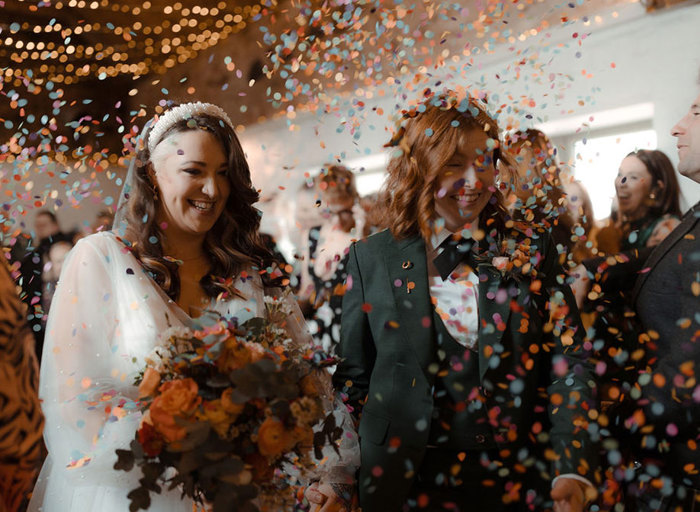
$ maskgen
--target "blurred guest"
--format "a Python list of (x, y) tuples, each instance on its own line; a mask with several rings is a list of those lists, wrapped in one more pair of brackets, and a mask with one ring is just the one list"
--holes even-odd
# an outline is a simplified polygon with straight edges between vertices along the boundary
[(48, 253), (53, 244), (59, 242), (73, 243), (74, 233), (65, 233), (61, 231), (56, 215), (48, 210), (41, 210), (36, 214), (34, 226), (34, 241), (22, 259), (20, 268), (22, 277), (21, 284), (23, 291), (23, 299), (29, 308), (28, 320), (36, 341), (36, 355), (41, 360), (44, 336), (45, 313), (42, 308), (42, 303), (45, 288), (42, 276), (44, 268), (48, 262)]
[(580, 227), (575, 227), (571, 237), (574, 244), (572, 251), (572, 258), (574, 262), (579, 263), (583, 260), (593, 256), (593, 252), (596, 242), (596, 232), (597, 232), (591, 199), (584, 185), (579, 181), (569, 181), (564, 184), (564, 189), (567, 201), (567, 205), (572, 221)]
[(38, 474), (44, 451), (42, 437), (44, 421), (37, 392), (38, 386), (38, 368), (33, 336), (26, 320), (26, 307), (18, 297), (16, 287), (4, 251), (0, 253), (0, 318), (0, 405), (0, 489), (0, 511), (22, 511), (26, 509), (28, 498)]
[(617, 200), (620, 218), (621, 246), (622, 251), (658, 245), (678, 224), (681, 215), (679, 199), (680, 191), (677, 178), (671, 162), (663, 152), (656, 150), (640, 150), (630, 153), (622, 162), (615, 183)]
[(601, 229), (597, 236), (599, 249), (608, 254), (612, 253), (601, 248), (600, 240), (602, 236), (606, 237), (605, 245), (609, 248), (618, 248), (622, 254), (619, 259), (625, 262), (631, 261), (637, 265), (610, 266), (610, 260), (602, 258), (596, 258), (585, 261), (584, 264), (589, 273), (579, 272), (580, 277), (574, 287), (578, 302), (581, 307), (591, 285), (590, 275), (594, 276), (600, 291), (606, 288), (614, 292), (630, 290), (637, 273), (654, 246), (658, 245), (679, 223), (680, 211), (680, 189), (673, 165), (665, 154), (658, 150), (639, 150), (629, 154), (621, 163), (615, 182), (617, 211), (610, 221), (606, 229)]
[(66, 241), (58, 241), (51, 245), (48, 251), (46, 264), (44, 266), (42, 276), (43, 287), (42, 298), (43, 318), (46, 319), (50, 309), (51, 301), (57, 285), (65, 258), (72, 247), (72, 244)]
[(112, 223), (113, 225), (114, 215), (111, 211), (107, 210), (101, 210), (96, 216), (96, 217), (90, 228), (91, 229), (91, 233), (95, 233), (111, 229)]
[[(637, 504), (639, 512), (700, 511), (700, 453), (697, 448), (700, 437), (700, 388), (698, 384), (698, 363), (700, 359), (700, 344), (698, 340), (700, 325), (697, 313), (700, 309), (698, 278), (700, 274), (700, 203), (696, 203), (683, 217), (681, 222), (653, 251), (644, 265), (650, 271), (639, 274), (633, 293), (633, 299), (639, 319), (649, 334), (650, 369), (641, 376), (643, 414), (638, 425), (645, 434), (637, 448), (639, 467), (633, 491), (638, 495)], [(679, 173), (700, 184), (700, 96), (698, 96), (688, 112), (671, 130), (678, 141)]]
[(365, 213), (366, 222), (365, 229), (367, 236), (386, 228), (384, 220), (385, 208), (381, 194), (374, 192), (376, 193), (369, 194), (360, 198), (360, 205)]
[(513, 220), (535, 224), (550, 230), (560, 255), (560, 263), (564, 263), (575, 244), (572, 235), (575, 223), (571, 214), (566, 205), (565, 194), (561, 179), (561, 174), (556, 157), (556, 149), (545, 133), (535, 129), (528, 129), (511, 134), (506, 141), (507, 149), (515, 163), (510, 179), (510, 194), (507, 194), (506, 201)]
[(310, 322), (310, 330), (316, 342), (326, 350), (333, 352), (340, 338), (340, 318), (342, 302), (343, 285), (346, 275), (344, 260), (351, 242), (363, 237), (365, 224), (364, 212), (358, 202), (359, 198), (353, 173), (345, 167), (337, 165), (330, 165), (316, 178), (315, 182), (321, 201), (321, 222), (309, 231), (308, 242), (300, 282), (299, 297), (302, 308)]

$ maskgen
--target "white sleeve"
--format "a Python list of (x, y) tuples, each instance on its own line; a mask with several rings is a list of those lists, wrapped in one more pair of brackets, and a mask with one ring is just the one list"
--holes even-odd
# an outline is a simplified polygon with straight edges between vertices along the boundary
[(48, 320), (40, 378), (40, 394), (46, 419), (45, 441), (55, 468), (69, 468), (64, 474), (76, 484), (90, 484), (92, 475), (98, 475), (104, 480), (104, 470), (111, 470), (116, 459), (115, 448), (126, 448), (134, 436), (140, 415), (136, 402), (136, 388), (119, 368), (118, 360), (125, 355), (118, 353), (115, 337), (118, 329), (117, 302), (112, 286), (117, 264), (89, 238), (78, 242), (66, 259), (52, 304)]

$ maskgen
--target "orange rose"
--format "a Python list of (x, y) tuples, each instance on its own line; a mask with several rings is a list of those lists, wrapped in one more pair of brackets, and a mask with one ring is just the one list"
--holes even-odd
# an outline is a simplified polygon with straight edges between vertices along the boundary
[(198, 386), (194, 380), (189, 378), (169, 381), (161, 385), (159, 389), (161, 394), (155, 398), (150, 407), (150, 418), (157, 431), (161, 433), (168, 443), (185, 438), (186, 429), (176, 423), (176, 418), (187, 418), (192, 416), (201, 402), (201, 397), (198, 396)]
[(290, 435), (281, 422), (274, 418), (268, 417), (259, 428), (258, 433), (258, 447), (261, 454), (267, 456), (274, 456), (279, 455), (285, 451), (289, 445), (290, 439)]
[(139, 398), (144, 398), (148, 397), (153, 396), (160, 383), (161, 379), (160, 373), (151, 367), (147, 367), (144, 373), (143, 378), (138, 388)]
[(252, 362), (252, 354), (246, 343), (240, 341), (234, 337), (231, 337), (224, 342), (222, 349), (217, 361), (217, 365), (221, 371), (226, 372), (242, 368), (246, 365)]

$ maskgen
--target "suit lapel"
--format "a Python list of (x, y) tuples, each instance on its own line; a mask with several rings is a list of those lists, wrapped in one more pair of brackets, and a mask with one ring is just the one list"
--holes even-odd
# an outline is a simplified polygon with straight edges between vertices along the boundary
[(398, 328), (404, 339), (408, 341), (416, 355), (420, 365), (427, 377), (432, 381), (427, 372), (427, 368), (434, 355), (434, 330), (432, 324), (432, 311), (428, 283), (426, 249), (423, 239), (418, 236), (389, 245), (384, 257), (397, 310), (399, 314)]
[(696, 203), (685, 215), (681, 223), (654, 249), (644, 265), (644, 269), (649, 269), (638, 277), (632, 295), (632, 304), (635, 304), (639, 293), (649, 275), (660, 260), (667, 254), (670, 249), (690, 231), (698, 221), (698, 217), (695, 214), (696, 210), (700, 207), (700, 203)]
[(479, 360), (480, 380), (483, 381), (485, 375), (490, 367), (490, 362), (494, 359), (500, 359), (500, 351), (495, 350), (502, 338), (510, 316), (510, 298), (507, 293), (497, 294), (503, 280), (500, 272), (490, 265), (479, 265), (477, 273), (479, 277), (478, 296), (479, 318)]

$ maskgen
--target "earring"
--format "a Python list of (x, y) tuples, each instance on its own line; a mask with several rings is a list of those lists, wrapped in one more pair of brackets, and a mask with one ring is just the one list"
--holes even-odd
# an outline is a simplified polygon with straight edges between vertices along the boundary
[(650, 194), (650, 199), (652, 199), (652, 200), (656, 199), (656, 195), (652, 192)]
[(157, 187), (155, 183), (152, 184), (152, 189), (154, 201), (157, 201), (158, 199), (158, 191)]

